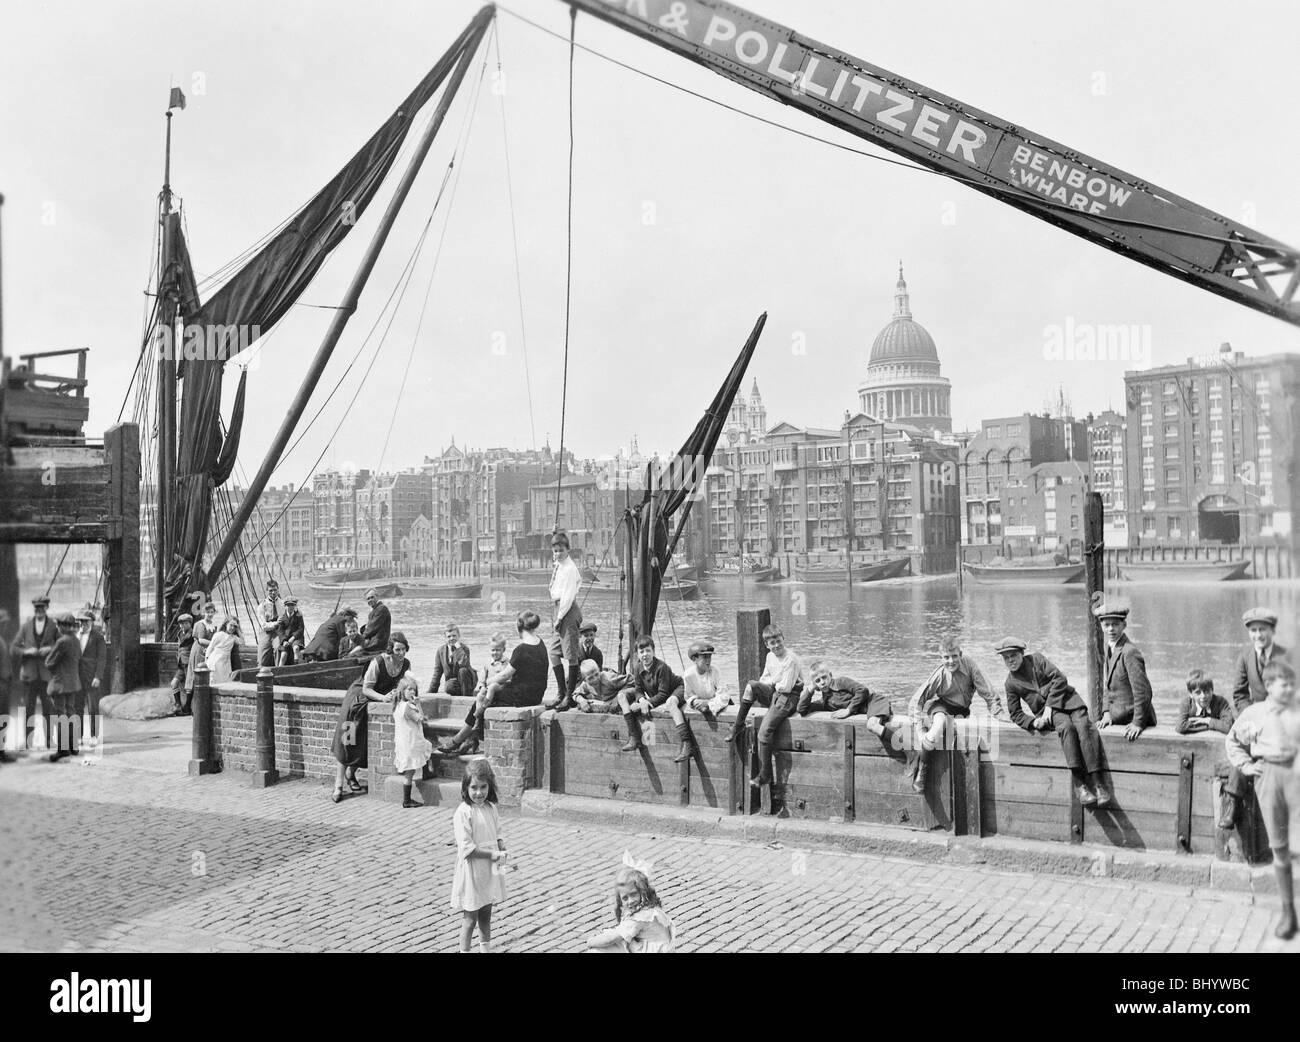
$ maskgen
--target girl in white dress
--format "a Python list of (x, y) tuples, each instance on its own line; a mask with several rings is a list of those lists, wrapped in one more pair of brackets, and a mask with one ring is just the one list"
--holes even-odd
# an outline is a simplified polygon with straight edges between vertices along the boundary
[(419, 700), (419, 686), (414, 677), (407, 673), (402, 676), (395, 691), (394, 718), (394, 758), (395, 770), (404, 775), (403, 796), (403, 808), (413, 808), (421, 805), (412, 799), (413, 774), (417, 769), (423, 771), (433, 753), (433, 745), (425, 736), (423, 730), (424, 717)]
[(208, 645), (206, 656), (206, 661), (210, 671), (209, 681), (211, 685), (230, 682), (232, 678), (232, 649), (239, 643), (240, 632), (237, 620), (233, 617), (228, 617), (224, 622), (220, 631), (213, 635)]
[(618, 926), (590, 937), (587, 943), (590, 951), (608, 953), (674, 953), (675, 930), (650, 882), (648, 874), (651, 865), (638, 863), (625, 851), (622, 867), (615, 879), (615, 909)]
[(479, 952), (488, 953), (490, 949), (492, 905), (505, 899), (502, 873), (506, 867), (506, 849), (500, 834), (497, 790), (490, 764), (486, 757), (467, 762), (462, 783), (462, 802), (454, 812), (453, 827), (457, 848), (457, 858), (450, 900), (451, 906), (462, 913), (461, 952), (469, 952), (476, 925), (480, 934)]

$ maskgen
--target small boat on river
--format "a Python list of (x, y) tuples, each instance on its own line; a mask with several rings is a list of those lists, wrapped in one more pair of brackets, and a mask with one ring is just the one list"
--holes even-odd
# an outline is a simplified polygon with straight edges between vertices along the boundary
[(1144, 583), (1167, 582), (1204, 582), (1227, 581), (1244, 578), (1252, 563), (1248, 559), (1229, 561), (1159, 561), (1123, 563), (1118, 565), (1120, 578), (1127, 581)]

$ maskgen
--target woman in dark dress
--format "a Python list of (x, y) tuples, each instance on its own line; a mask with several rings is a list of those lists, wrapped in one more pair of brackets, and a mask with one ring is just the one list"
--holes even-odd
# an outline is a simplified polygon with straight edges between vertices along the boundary
[(354, 794), (364, 790), (356, 778), (356, 769), (367, 767), (367, 735), (368, 707), (371, 702), (389, 702), (400, 677), (409, 671), (410, 664), (406, 657), (409, 645), (401, 630), (391, 633), (387, 651), (372, 659), (363, 677), (352, 684), (341, 705), (331, 750), (339, 763), (332, 800), (341, 802), (345, 783)]
[(473, 754), (484, 737), (486, 707), (524, 707), (541, 705), (550, 671), (548, 650), (536, 633), (541, 621), (538, 614), (530, 610), (518, 612), (517, 625), (520, 642), (513, 651), (508, 664), (470, 710), (460, 731), (454, 737), (439, 742), (438, 751), (445, 754)]

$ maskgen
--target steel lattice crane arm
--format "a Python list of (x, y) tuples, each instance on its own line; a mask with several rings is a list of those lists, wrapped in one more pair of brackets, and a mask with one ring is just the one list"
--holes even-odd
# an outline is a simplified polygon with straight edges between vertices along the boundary
[(1264, 313), (1300, 326), (1300, 251), (1119, 169), (1026, 130), (720, 0), (562, 0), (569, 5), (651, 41), (765, 95), (957, 179), (986, 194), (1113, 251)]

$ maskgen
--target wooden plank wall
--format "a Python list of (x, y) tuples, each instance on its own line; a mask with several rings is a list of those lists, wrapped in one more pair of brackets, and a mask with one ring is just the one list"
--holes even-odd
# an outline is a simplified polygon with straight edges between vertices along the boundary
[[(1224, 761), (1222, 736), (1177, 736), (1167, 729), (1151, 730), (1132, 743), (1119, 731), (1103, 735), (1107, 784), (1113, 795), (1112, 807), (1094, 812), (1080, 806), (1056, 735), (1035, 736), (1009, 724), (962, 722), (955, 752), (930, 753), (929, 783), (923, 795), (913, 791), (906, 755), (869, 731), (862, 717), (840, 723), (821, 713), (805, 718), (794, 717), (778, 728), (774, 749), (775, 782), (791, 818), (875, 823), (976, 835), (999, 835), (1136, 849), (1222, 854), (1222, 838), (1217, 831), (1218, 771)], [(772, 811), (769, 793), (750, 803), (747, 783), (757, 766), (749, 755), (735, 755), (722, 737), (730, 727), (731, 712), (720, 721), (688, 714), (701, 753), (685, 766), (672, 762), (679, 746), (667, 713), (657, 713), (647, 732), (647, 747), (635, 753), (619, 752), (628, 735), (621, 715), (550, 714), (548, 746), (552, 792), (677, 806), (710, 807), (731, 814)], [(756, 709), (747, 720), (748, 739), (743, 752), (751, 750), (763, 715)]]

